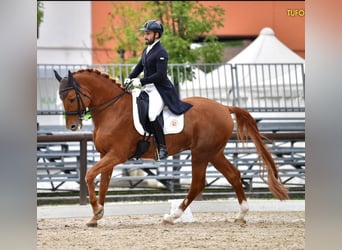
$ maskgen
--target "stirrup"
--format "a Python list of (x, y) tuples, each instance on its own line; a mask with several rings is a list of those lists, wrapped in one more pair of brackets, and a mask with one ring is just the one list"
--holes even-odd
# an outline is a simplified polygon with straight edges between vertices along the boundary
[(154, 158), (155, 161), (160, 162), (159, 151), (157, 147), (156, 150), (156, 156)]
[[(160, 160), (165, 159), (168, 157), (168, 152), (166, 146), (162, 145), (159, 147), (163, 149), (161, 151), (159, 148), (159, 151), (157, 147), (156, 149), (156, 157), (153, 159), (159, 162)], [(160, 152), (162, 151), (164, 152), (161, 158), (160, 156)]]

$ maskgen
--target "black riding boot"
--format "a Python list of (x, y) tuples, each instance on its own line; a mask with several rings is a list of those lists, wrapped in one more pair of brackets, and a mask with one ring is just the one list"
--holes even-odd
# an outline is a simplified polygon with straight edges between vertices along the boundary
[(152, 122), (151, 122), (153, 127), (155, 131), (155, 133), (154, 135), (159, 148), (159, 158), (158, 155), (155, 159), (155, 160), (166, 159), (168, 155), (167, 149), (166, 146), (164, 133), (163, 129), (160, 125), (157, 120)]

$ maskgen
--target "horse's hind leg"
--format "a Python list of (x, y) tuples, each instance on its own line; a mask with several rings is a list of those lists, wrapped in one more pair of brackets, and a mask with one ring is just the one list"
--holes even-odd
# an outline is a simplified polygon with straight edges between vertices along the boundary
[(205, 187), (205, 182), (206, 170), (208, 162), (203, 160), (199, 161), (200, 160), (193, 160), (197, 158), (193, 156), (192, 157), (192, 179), (189, 192), (188, 193), (186, 197), (179, 206), (177, 210), (172, 212), (170, 215), (165, 213), (163, 221), (164, 223), (173, 224), (174, 224), (175, 220), (179, 218), (183, 213), (185, 210), (191, 203), (201, 192)]
[(236, 223), (245, 223), (245, 222), (244, 218), (247, 213), (249, 209), (245, 193), (242, 184), (240, 172), (224, 155), (223, 153), (219, 153), (211, 162), (218, 171), (220, 171), (227, 180), (232, 186), (234, 189), (238, 199), (240, 206), (240, 211), (236, 219), (235, 220)]

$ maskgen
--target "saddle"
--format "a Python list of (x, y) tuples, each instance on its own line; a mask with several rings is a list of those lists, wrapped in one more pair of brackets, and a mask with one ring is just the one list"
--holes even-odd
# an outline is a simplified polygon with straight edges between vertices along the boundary
[[(149, 102), (149, 97), (146, 92), (136, 88), (132, 90), (133, 106), (133, 115), (134, 125), (138, 133), (144, 137), (138, 142), (136, 152), (130, 159), (140, 159), (143, 154), (147, 151), (150, 145), (150, 139), (151, 135), (155, 133), (152, 125), (148, 118)], [(173, 134), (178, 133), (182, 131), (184, 126), (184, 114), (180, 115), (175, 115), (165, 106), (162, 112), (158, 115), (157, 120), (164, 129), (164, 134)]]
[[(146, 134), (146, 132), (149, 134), (154, 134), (155, 132), (151, 123), (149, 120), (148, 116), (149, 104), (149, 98), (148, 94), (144, 91), (141, 91), (139, 95), (136, 99), (136, 103), (138, 111), (139, 120)], [(157, 117), (156, 119), (159, 124), (164, 128), (163, 110)]]

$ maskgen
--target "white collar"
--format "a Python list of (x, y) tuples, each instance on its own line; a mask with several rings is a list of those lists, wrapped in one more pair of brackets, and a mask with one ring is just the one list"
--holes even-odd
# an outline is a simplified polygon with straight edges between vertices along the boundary
[(158, 39), (152, 44), (147, 46), (146, 53), (146, 54), (152, 49), (154, 45), (160, 41), (160, 39)]

